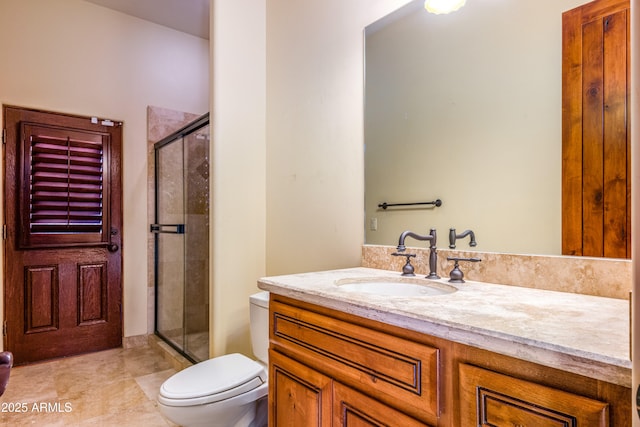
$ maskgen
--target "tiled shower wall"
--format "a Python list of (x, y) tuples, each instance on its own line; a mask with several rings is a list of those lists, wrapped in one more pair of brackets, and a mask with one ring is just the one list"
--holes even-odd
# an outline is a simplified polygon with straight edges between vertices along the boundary
[[(153, 224), (155, 216), (155, 181), (154, 144), (195, 120), (199, 115), (152, 106), (147, 107), (148, 123), (148, 129), (147, 133), (148, 145), (147, 155), (148, 173), (148, 225)], [(147, 330), (148, 334), (153, 334), (155, 329), (154, 321), (155, 301), (155, 291), (154, 284), (155, 280), (154, 271), (154, 239), (153, 234), (149, 233), (148, 238), (148, 300), (147, 310), (148, 326)]]

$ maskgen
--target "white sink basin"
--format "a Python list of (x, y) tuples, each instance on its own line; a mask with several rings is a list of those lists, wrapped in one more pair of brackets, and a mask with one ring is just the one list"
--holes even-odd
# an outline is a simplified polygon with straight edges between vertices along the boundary
[(377, 277), (373, 278), (341, 279), (336, 282), (340, 291), (355, 293), (362, 293), (387, 296), (404, 297), (415, 297), (432, 296), (448, 294), (457, 291), (455, 287), (444, 284), (428, 281), (424, 279), (399, 277), (395, 278)]

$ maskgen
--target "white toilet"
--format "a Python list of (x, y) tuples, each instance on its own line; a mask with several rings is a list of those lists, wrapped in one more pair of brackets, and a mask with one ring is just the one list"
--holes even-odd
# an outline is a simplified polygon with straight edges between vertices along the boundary
[(267, 400), (268, 386), (267, 382), (268, 370), (267, 366), (268, 354), (268, 313), (269, 292), (260, 292), (250, 296), (250, 313), (252, 349), (259, 361), (255, 361), (241, 354), (228, 354), (198, 363), (177, 373), (165, 381), (161, 386), (157, 400), (161, 413), (172, 422), (185, 427), (207, 426), (214, 427), (262, 427), (267, 425)]

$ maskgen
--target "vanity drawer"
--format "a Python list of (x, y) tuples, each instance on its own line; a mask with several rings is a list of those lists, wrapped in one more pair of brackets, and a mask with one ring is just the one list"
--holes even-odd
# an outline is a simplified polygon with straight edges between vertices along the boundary
[(384, 332), (363, 327), (347, 321), (276, 301), (271, 301), (271, 345), (273, 349), (287, 354), (295, 359), (372, 397), (421, 419), (433, 420), (439, 416), (439, 361), (440, 353), (438, 349), (392, 335)]
[(551, 427), (572, 426), (609, 427), (609, 405), (606, 403), (494, 372), (466, 364), (459, 364), (460, 384), (460, 406), (461, 426), (490, 426), (503, 427), (524, 426)]

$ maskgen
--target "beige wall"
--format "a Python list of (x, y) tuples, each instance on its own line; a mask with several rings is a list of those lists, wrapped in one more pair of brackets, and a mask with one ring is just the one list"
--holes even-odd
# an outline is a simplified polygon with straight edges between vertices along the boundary
[(341, 0), (307, 1), (267, 0), (267, 273), (280, 274), (360, 265), (360, 247), (363, 241), (363, 28), (408, 1), (404, 0)]
[(147, 333), (147, 200), (146, 137), (148, 104), (201, 114), (209, 110), (209, 53), (207, 41), (100, 7), (81, 0), (1, 0), (0, 7), (0, 103), (77, 114), (103, 117), (124, 121), (123, 163), (124, 197), (124, 336), (138, 335)]
[(210, 355), (214, 356), (235, 351), (250, 354), (248, 296), (257, 291), (257, 279), (265, 274), (265, 159), (266, 155), (265, 138), (265, 2), (250, 0), (211, 0), (212, 103), (211, 108), (212, 136), (212, 196), (213, 223), (211, 229), (212, 255), (210, 269), (213, 285), (211, 294)]

